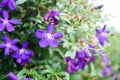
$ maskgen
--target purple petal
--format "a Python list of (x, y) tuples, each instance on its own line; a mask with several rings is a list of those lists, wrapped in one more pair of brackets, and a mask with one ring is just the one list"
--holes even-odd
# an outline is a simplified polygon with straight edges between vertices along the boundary
[(13, 59), (14, 58), (18, 58), (22, 56), (18, 53), (16, 53), (12, 54)]
[(3, 35), (3, 39), (5, 43), (6, 43), (10, 41), (10, 39), (7, 35)]
[(10, 24), (8, 23), (6, 27), (7, 27), (8, 32), (10, 32), (14, 31), (14, 27)]
[(53, 10), (50, 11), (50, 14), (53, 16), (60, 16), (60, 12), (53, 9)]
[(18, 63), (21, 63), (22, 61), (19, 57), (17, 60)]
[(54, 48), (58, 46), (58, 42), (54, 39), (51, 39), (50, 42), (50, 46)]
[[(4, 19), (0, 18), (0, 22), (3, 22), (3, 20)], [(0, 13), (0, 15), (1, 15), (1, 14)]]
[(14, 45), (19, 41), (16, 37), (16, 39), (14, 39), (10, 42), (13, 46)]
[(42, 30), (38, 29), (36, 32), (36, 37), (41, 39), (45, 37), (45, 32)]
[(7, 4), (8, 0), (4, 0), (0, 3), (0, 7), (3, 7)]
[(8, 5), (10, 10), (12, 10), (16, 9), (16, 5), (15, 0), (9, 0)]
[(26, 51), (30, 54), (27, 54), (31, 57), (35, 56), (34, 55), (34, 52), (32, 50), (28, 50)]
[(104, 36), (104, 40), (109, 43), (109, 40), (105, 37)]
[(29, 58), (29, 56), (25, 54), (22, 54), (21, 59), (25, 60), (25, 59)]
[(102, 29), (102, 32), (104, 32), (106, 28), (106, 24), (105, 24)]
[(44, 18), (44, 22), (47, 22), (49, 20), (50, 14), (48, 13), (46, 14), (45, 14)]
[(7, 11), (3, 11), (3, 15), (5, 20), (8, 20), (9, 16), (8, 12)]
[(107, 64), (108, 63), (110, 62), (109, 58), (108, 58), (106, 53), (104, 51), (100, 51), (102, 52), (102, 56), (103, 62)]
[(99, 35), (101, 33), (99, 29), (96, 29), (96, 31)]
[(101, 45), (104, 45), (104, 39), (103, 38), (99, 38), (99, 41)]
[(4, 55), (9, 55), (10, 51), (9, 47), (6, 47), (5, 50)]
[(62, 32), (59, 32), (54, 34), (54, 38), (59, 39), (57, 38), (62, 38), (63, 36)]
[(11, 46), (10, 49), (14, 51), (17, 51), (19, 49), (15, 46)]
[(5, 24), (0, 24), (0, 31), (3, 31), (5, 27)]
[(28, 42), (26, 41), (25, 40), (22, 44), (22, 48), (27, 48), (28, 46)]
[(53, 24), (48, 24), (47, 31), (48, 33), (52, 33), (54, 31), (54, 27)]
[(1, 43), (0, 46), (0, 48), (5, 48), (5, 44), (3, 43)]
[(47, 39), (42, 39), (39, 41), (39, 45), (44, 48), (48, 46), (49, 42)]
[(12, 20), (10, 20), (8, 21), (12, 24), (19, 24), (20, 22), (20, 20), (16, 19)]
[(54, 17), (52, 17), (54, 25), (55, 25), (59, 24), (58, 20)]
[(13, 72), (9, 72), (11, 73), (8, 73), (8, 77), (12, 80), (18, 80), (18, 78)]

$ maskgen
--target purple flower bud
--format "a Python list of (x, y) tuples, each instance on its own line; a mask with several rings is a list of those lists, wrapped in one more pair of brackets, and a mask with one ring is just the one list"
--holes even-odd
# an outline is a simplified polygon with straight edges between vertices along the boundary
[(97, 6), (98, 9), (100, 9), (104, 6), (102, 5)]
[(18, 80), (18, 78), (13, 72), (9, 72), (11, 73), (8, 73), (8, 77), (12, 80)]

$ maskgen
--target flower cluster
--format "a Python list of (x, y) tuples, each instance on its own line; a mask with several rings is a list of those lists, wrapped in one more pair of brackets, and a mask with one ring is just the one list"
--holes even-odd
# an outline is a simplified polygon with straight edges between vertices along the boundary
[[(83, 39), (80, 39), (80, 44), (84, 45), (81, 47), (84, 47), (80, 49), (80, 53), (79, 51), (76, 51), (76, 55), (74, 59), (73, 60), (70, 56), (66, 57), (66, 61), (68, 65), (67, 67), (67, 71), (70, 75), (72, 72), (78, 71), (76, 70), (81, 69), (83, 70), (87, 64), (90, 66), (90, 63), (95, 60), (95, 56), (93, 56), (97, 54), (97, 50), (99, 51), (101, 56), (102, 56), (102, 60), (105, 65), (103, 68), (102, 73), (103, 76), (106, 76), (111, 75), (111, 78), (112, 76), (114, 80), (118, 80), (117, 76), (116, 76), (112, 70), (111, 66), (110, 65), (110, 61), (106, 53), (106, 52), (101, 48), (105, 46), (105, 42), (109, 42), (108, 37), (108, 36), (110, 32), (111, 31), (106, 30), (106, 25), (104, 25), (102, 29), (103, 30), (101, 30), (97, 28), (96, 31), (96, 39), (98, 40), (96, 40), (98, 44), (92, 42), (88, 44), (85, 43)], [(115, 75), (112, 75), (113, 73)], [(87, 48), (86, 46), (87, 44)]]
[(21, 65), (23, 66), (25, 63), (30, 63), (31, 62), (30, 58), (34, 56), (34, 52), (31, 50), (24, 49), (27, 48), (28, 44), (28, 42), (27, 41), (23, 42), (22, 46), (23, 47), (19, 49), (18, 45), (17, 47), (18, 39), (17, 38), (12, 40), (10, 40), (10, 38), (6, 35), (4, 35), (3, 38), (4, 42), (2, 43), (0, 43), (0, 48), (6, 49), (4, 51), (4, 55), (9, 55), (11, 50), (12, 51), (13, 51), (12, 57), (15, 58), (17, 58), (17, 62)]
[(76, 55), (74, 59), (71, 59), (71, 57), (66, 57), (66, 62), (68, 63), (67, 70), (68, 73), (71, 73), (77, 70), (78, 69), (82, 69), (83, 70), (88, 63), (88, 66), (91, 62), (95, 60), (95, 57), (94, 56), (90, 56), (88, 52), (87, 53), (86, 49), (81, 49), (81, 50), (79, 53), (77, 50)]
[[(0, 44), (0, 49), (2, 49), (3, 47), (4, 51), (4, 55), (6, 56), (10, 54), (10, 52), (14, 53), (12, 55), (13, 58), (17, 58), (17, 62), (22, 66), (26, 64), (24, 63), (30, 63), (31, 61), (31, 57), (35, 56), (34, 55), (34, 52), (32, 50), (28, 50), (26, 49), (28, 45), (28, 44), (27, 40), (26, 42), (23, 42), (22, 47), (23, 48), (19, 48), (19, 46), (17, 46), (17, 44), (19, 40), (17, 38), (12, 40), (6, 35), (4, 35), (3, 38), (4, 41), (1, 43)], [(9, 16), (9, 15), (8, 11), (4, 10), (0, 10), (0, 15), (4, 17), (0, 17), (0, 30), (1, 32), (5, 30), (5, 28), (6, 28), (8, 32), (13, 32), (15, 30), (13, 25), (19, 24), (20, 22), (20, 20), (16, 19), (11, 19), (10, 21)], [(2, 0), (2, 2), (0, 2), (0, 7), (3, 8), (4, 8), (7, 4), (10, 10), (15, 10), (17, 8), (15, 0)], [(12, 80), (18, 80), (18, 78), (14, 73), (10, 72), (8, 75), (8, 77)], [(31, 80), (31, 78), (23, 78), (23, 80)]]
[[(18, 80), (18, 78), (13, 72), (9, 72), (8, 75), (8, 77), (12, 80)], [(21, 80), (33, 80), (30, 78), (24, 78)]]
[(60, 14), (60, 12), (53, 10), (51, 10), (51, 11), (47, 13), (44, 17), (44, 22), (48, 21), (49, 20), (53, 20), (53, 23), (50, 22), (47, 27), (47, 32), (42, 31), (44, 30), (38, 29), (36, 32), (36, 37), (42, 39), (39, 41), (39, 45), (44, 48), (48, 46), (49, 45), (54, 48), (58, 46), (58, 41), (56, 39), (62, 38), (63, 36), (62, 32), (53, 33), (54, 31), (54, 25), (57, 25), (58, 24), (58, 20), (54, 17), (57, 16), (61, 15)]

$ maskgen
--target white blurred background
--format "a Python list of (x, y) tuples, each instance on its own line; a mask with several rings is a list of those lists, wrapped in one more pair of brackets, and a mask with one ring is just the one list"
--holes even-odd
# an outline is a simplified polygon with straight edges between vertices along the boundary
[[(102, 16), (106, 15), (110, 15), (109, 16), (108, 18), (111, 20), (108, 20), (104, 23), (106, 23), (108, 27), (114, 27), (116, 31), (119, 31), (120, 33), (120, 0), (95, 0), (95, 5), (99, 5), (103, 4), (104, 5), (102, 9), (103, 11)], [(104, 24), (103, 23), (103, 25), (104, 25)]]

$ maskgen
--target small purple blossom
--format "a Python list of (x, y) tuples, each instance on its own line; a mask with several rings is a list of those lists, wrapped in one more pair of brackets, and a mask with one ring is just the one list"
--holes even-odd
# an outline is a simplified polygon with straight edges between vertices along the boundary
[(102, 57), (103, 62), (107, 64), (110, 62), (109, 58), (108, 58), (106, 53), (102, 50), (100, 50)]
[(21, 80), (33, 80), (30, 78), (24, 78)]
[(102, 75), (105, 76), (107, 76), (111, 74), (112, 73), (112, 69), (110, 65), (106, 66), (105, 66), (102, 71)]
[(96, 29), (96, 37), (98, 38), (99, 42), (103, 47), (105, 43), (106, 42), (104, 41), (109, 42), (108, 38), (107, 38), (109, 33), (111, 32), (106, 30), (106, 25), (103, 25), (105, 26), (101, 29), (103, 30)]
[(88, 44), (88, 48), (89, 50), (92, 54), (96, 54), (95, 47), (93, 44)]
[(24, 49), (27, 48), (28, 44), (28, 42), (26, 41), (22, 43), (22, 48), (15, 52), (12, 56), (12, 57), (17, 58), (17, 62), (22, 66), (26, 63), (30, 63), (31, 61), (31, 59), (30, 58), (34, 56), (34, 52), (31, 50)]
[(13, 72), (9, 72), (11, 73), (8, 73), (8, 77), (12, 80), (18, 80), (18, 78)]
[(58, 43), (56, 39), (62, 38), (63, 35), (62, 32), (58, 32), (53, 34), (54, 28), (53, 24), (49, 24), (48, 23), (47, 32), (42, 31), (44, 30), (38, 29), (36, 32), (36, 37), (42, 39), (39, 41), (39, 45), (44, 48), (48, 46), (49, 45), (54, 48), (58, 46)]
[(16, 9), (16, 5), (15, 0), (2, 0), (1, 4), (0, 2), (0, 7), (5, 7), (7, 4), (10, 10), (15, 10)]
[(13, 51), (17, 51), (18, 49), (16, 46), (16, 45), (18, 41), (18, 39), (9, 40), (11, 39), (6, 35), (4, 35), (3, 38), (4, 42), (2, 43), (0, 43), (0, 48), (4, 48), (5, 49), (4, 54), (5, 55), (9, 55), (11, 49)]
[(9, 16), (8, 12), (7, 11), (3, 11), (3, 17), (5, 18), (0, 18), (0, 31), (3, 31), (5, 28), (6, 27), (8, 32), (10, 32), (14, 31), (14, 28), (12, 24), (19, 24), (21, 22), (17, 19), (8, 20)]
[(44, 18), (44, 22), (49, 22), (55, 24), (53, 25), (57, 25), (59, 23), (56, 17), (56, 16), (60, 16), (60, 12), (59, 12), (55, 10), (51, 10), (46, 14), (45, 14)]
[(71, 57), (66, 57), (66, 61), (68, 65), (67, 68), (67, 72), (70, 74), (75, 71), (77, 70), (77, 69), (74, 63), (74, 60), (71, 59)]

